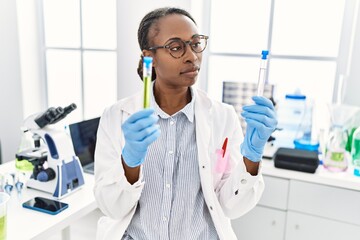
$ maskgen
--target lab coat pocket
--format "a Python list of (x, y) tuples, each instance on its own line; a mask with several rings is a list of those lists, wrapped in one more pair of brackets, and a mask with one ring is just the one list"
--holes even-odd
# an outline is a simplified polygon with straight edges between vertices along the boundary
[(224, 173), (229, 171), (229, 152), (225, 152), (225, 155), (223, 149), (217, 149), (216, 152), (216, 162), (214, 168), (214, 172), (218, 174), (224, 174)]
[(215, 162), (213, 166), (213, 184), (216, 192), (222, 186), (221, 181), (223, 178), (224, 174), (226, 174), (229, 170), (229, 154), (227, 151), (223, 157), (223, 149), (217, 149), (215, 153)]

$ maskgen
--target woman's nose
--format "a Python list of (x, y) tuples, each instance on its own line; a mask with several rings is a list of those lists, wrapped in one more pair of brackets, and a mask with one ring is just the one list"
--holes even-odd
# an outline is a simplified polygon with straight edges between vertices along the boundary
[(192, 50), (190, 44), (187, 44), (186, 49), (186, 51), (184, 57), (184, 62), (190, 61), (188, 62), (194, 62), (199, 59), (199, 56), (198, 55), (202, 53), (197, 53)]

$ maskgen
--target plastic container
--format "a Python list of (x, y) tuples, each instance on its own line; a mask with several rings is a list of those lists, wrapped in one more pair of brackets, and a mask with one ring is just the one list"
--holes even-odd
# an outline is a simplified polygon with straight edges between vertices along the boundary
[(0, 192), (0, 239), (2, 240), (6, 240), (7, 238), (7, 204), (9, 199), (10, 199), (9, 195), (3, 192)]
[(346, 145), (347, 139), (348, 137), (346, 132), (343, 128), (342, 126), (334, 125), (330, 133), (328, 141), (326, 145), (326, 150), (324, 162), (323, 164), (326, 169), (333, 172), (339, 172), (346, 171), (348, 167), (348, 163), (350, 156), (350, 155), (346, 150)]
[[(279, 105), (277, 110), (278, 124), (279, 131), (274, 134), (276, 139), (274, 144), (279, 147), (284, 147), (293, 148), (297, 146), (302, 149), (305, 149), (298, 146), (303, 146), (307, 144), (305, 140), (311, 140), (312, 122), (312, 104), (306, 100), (306, 96), (299, 93), (295, 94), (287, 94), (284, 100), (279, 102)], [(294, 140), (299, 140), (295, 146), (294, 144)]]
[(354, 164), (355, 161), (360, 160), (360, 127), (358, 127), (352, 135), (352, 142), (351, 151), (352, 163)]
[(353, 160), (354, 171), (354, 175), (360, 177), (360, 160), (355, 160), (354, 162)]

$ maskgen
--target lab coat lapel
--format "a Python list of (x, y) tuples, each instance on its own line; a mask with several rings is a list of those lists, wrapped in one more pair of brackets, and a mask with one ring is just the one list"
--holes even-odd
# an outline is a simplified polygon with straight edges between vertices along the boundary
[(210, 100), (206, 97), (204, 93), (197, 91), (197, 94), (195, 103), (195, 107), (196, 135), (199, 163), (200, 169), (202, 169), (205, 167), (210, 168), (210, 161), (208, 153), (212, 135), (211, 130), (212, 120), (213, 122), (212, 115), (212, 109)]

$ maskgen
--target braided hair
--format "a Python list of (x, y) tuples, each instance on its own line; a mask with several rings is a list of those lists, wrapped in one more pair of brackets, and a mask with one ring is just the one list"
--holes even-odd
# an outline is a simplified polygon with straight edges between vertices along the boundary
[[(140, 23), (138, 30), (138, 42), (141, 50), (148, 49), (151, 43), (150, 39), (154, 38), (159, 33), (160, 29), (157, 28), (156, 24), (160, 18), (173, 14), (177, 14), (186, 16), (190, 19), (196, 24), (196, 23), (192, 16), (188, 12), (184, 10), (179, 8), (174, 8), (167, 7), (163, 8), (159, 8), (152, 11), (146, 14)], [(143, 76), (143, 56), (141, 55), (137, 70), (138, 75), (142, 80)], [(152, 81), (156, 80), (156, 73), (154, 67), (152, 70)], [(151, 37), (148, 35), (151, 30)]]

